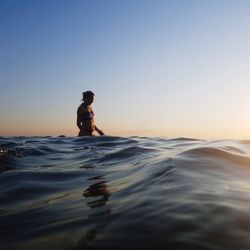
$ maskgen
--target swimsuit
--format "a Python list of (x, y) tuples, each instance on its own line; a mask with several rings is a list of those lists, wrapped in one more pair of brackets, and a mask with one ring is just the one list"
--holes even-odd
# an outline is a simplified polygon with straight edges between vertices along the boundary
[(85, 111), (82, 116), (82, 120), (90, 120), (94, 118), (94, 112), (93, 111), (89, 112), (90, 111)]
[[(81, 123), (83, 124), (83, 128), (80, 131), (78, 135), (81, 136), (92, 136), (93, 131), (95, 130), (94, 127), (94, 113), (91, 107), (87, 108), (86, 106), (82, 106), (83, 111), (82, 109), (81, 113), (83, 113), (80, 115), (81, 119)], [(87, 109), (89, 110), (86, 110)]]

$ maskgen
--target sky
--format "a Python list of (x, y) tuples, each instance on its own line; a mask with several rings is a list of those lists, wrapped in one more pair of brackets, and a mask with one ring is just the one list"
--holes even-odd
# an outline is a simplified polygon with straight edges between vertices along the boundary
[(250, 138), (250, 25), (250, 1), (242, 0), (83, 0), (0, 0), (0, 136), (29, 136), (58, 135), (75, 136), (79, 133), (76, 124), (76, 110), (81, 103), (82, 91), (91, 90), (95, 93), (95, 101), (92, 105), (95, 115), (95, 124), (109, 136), (155, 136), (174, 137), (246, 139)]

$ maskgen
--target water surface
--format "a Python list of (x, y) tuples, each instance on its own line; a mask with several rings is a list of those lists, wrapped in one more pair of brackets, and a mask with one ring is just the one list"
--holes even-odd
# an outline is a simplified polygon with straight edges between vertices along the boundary
[(250, 141), (220, 140), (201, 140), (185, 138), (168, 139), (170, 138), (124, 137), (62, 137), (0, 137), (0, 249), (7, 249), (111, 249), (211, 249), (217, 250), (250, 249)]

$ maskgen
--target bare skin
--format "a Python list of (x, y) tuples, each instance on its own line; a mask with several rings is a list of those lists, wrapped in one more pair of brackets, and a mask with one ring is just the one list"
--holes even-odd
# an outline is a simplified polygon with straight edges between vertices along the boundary
[(94, 100), (94, 96), (88, 96), (83, 99), (84, 102), (78, 107), (77, 114), (77, 126), (80, 130), (78, 136), (93, 136), (93, 132), (96, 131), (97, 131), (99, 135), (104, 135), (104, 133), (95, 125), (94, 118), (94, 114), (90, 104), (92, 104)]

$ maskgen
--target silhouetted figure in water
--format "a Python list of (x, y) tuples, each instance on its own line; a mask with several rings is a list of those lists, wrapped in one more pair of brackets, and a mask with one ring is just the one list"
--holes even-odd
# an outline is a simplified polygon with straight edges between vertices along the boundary
[(96, 131), (100, 134), (98, 135), (103, 135), (105, 134), (101, 131), (103, 130), (98, 129), (94, 122), (94, 113), (91, 107), (92, 102), (93, 103), (95, 94), (91, 91), (85, 91), (87, 92), (83, 92), (83, 100), (82, 98), (83, 103), (78, 107), (77, 112), (77, 125), (80, 130), (78, 136), (93, 136), (93, 132)]

